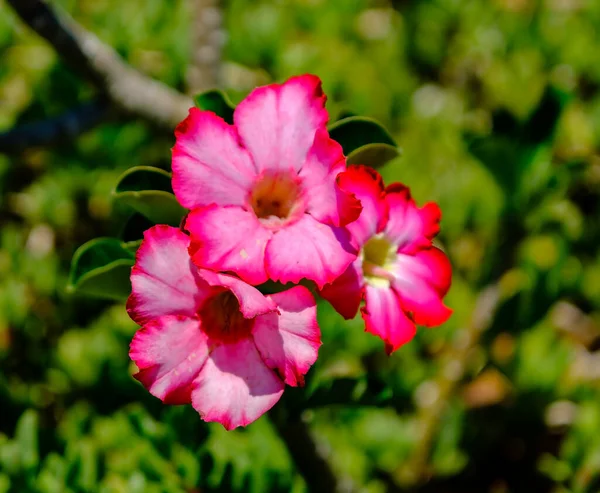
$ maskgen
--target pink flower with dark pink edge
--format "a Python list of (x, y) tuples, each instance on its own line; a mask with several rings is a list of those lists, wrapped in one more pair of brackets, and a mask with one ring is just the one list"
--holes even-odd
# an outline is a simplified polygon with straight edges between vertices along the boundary
[(359, 219), (346, 226), (352, 236), (354, 244), (360, 251), (359, 256), (338, 279), (321, 290), (321, 295), (330, 302), (339, 313), (347, 319), (355, 316), (362, 301), (361, 313), (366, 325), (366, 331), (378, 336), (385, 342), (386, 352), (390, 354), (415, 336), (416, 324), (429, 327), (441, 324), (447, 320), (452, 312), (442, 301), (451, 284), (451, 266), (445, 254), (432, 245), (432, 239), (438, 234), (441, 211), (435, 203), (429, 203), (419, 209), (411, 197), (409, 189), (397, 182), (385, 188), (379, 173), (365, 166), (352, 166), (339, 177), (340, 185), (360, 199), (363, 209)]
[(314, 281), (321, 287), (338, 277), (356, 257), (356, 250), (352, 247), (348, 233), (343, 226), (357, 218), (361, 209), (359, 200), (338, 186), (337, 175), (346, 168), (341, 146), (329, 137), (326, 127), (328, 116), (320, 81), (316, 76), (306, 75), (291, 78), (287, 82), (259, 87), (236, 107), (233, 126), (211, 112), (192, 108), (188, 116), (176, 129), (176, 143), (173, 149), (173, 190), (179, 202), (191, 211), (185, 225), (191, 236), (190, 254), (198, 267), (232, 272), (251, 284), (259, 284), (269, 280), (297, 283), (304, 278)]
[(135, 376), (152, 394), (168, 404), (191, 403), (205, 421), (219, 421), (227, 430), (251, 423), (272, 407), (282, 395), (285, 384), (293, 386), (302, 385), (304, 376), (315, 361), (321, 343), (314, 297), (305, 287), (297, 286), (283, 292), (267, 296), (235, 276), (199, 269), (191, 262), (188, 252), (189, 237), (177, 228), (160, 225), (146, 231), (131, 274), (132, 292), (127, 304), (127, 310), (132, 319), (142, 326), (135, 335), (130, 346), (130, 356), (140, 370)]

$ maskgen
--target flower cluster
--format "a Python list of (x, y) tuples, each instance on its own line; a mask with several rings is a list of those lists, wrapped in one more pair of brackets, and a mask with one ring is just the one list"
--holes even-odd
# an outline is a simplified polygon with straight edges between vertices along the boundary
[[(278, 401), (286, 385), (302, 385), (304, 376), (316, 359), (321, 342), (314, 295), (300, 281), (313, 283), (316, 291), (347, 319), (355, 316), (360, 307), (368, 331), (382, 338), (389, 354), (414, 336), (416, 324), (430, 326), (443, 323), (451, 313), (441, 302), (450, 285), (451, 269), (446, 256), (431, 243), (439, 229), (440, 211), (434, 203), (418, 209), (404, 185), (393, 184), (385, 188), (377, 172), (364, 166), (347, 167), (341, 146), (328, 135), (324, 95), (318, 77), (307, 75), (255, 89), (235, 110), (232, 126), (213, 113), (193, 108), (177, 129), (172, 163), (174, 196), (189, 212), (182, 229), (158, 225), (146, 231), (131, 274), (132, 292), (127, 307), (130, 315), (141, 327), (132, 341), (130, 355), (140, 370), (134, 377), (167, 404), (191, 403), (204, 420), (221, 422), (228, 430), (254, 421)], [(272, 295), (263, 295), (259, 286), (267, 281), (296, 285)]]

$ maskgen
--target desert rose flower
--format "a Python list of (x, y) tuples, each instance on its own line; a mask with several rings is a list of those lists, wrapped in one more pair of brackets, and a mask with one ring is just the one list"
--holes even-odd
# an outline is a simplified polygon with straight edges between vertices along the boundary
[(272, 407), (282, 395), (285, 384), (295, 386), (303, 384), (303, 377), (316, 359), (320, 341), (314, 298), (306, 288), (299, 286), (267, 297), (235, 276), (199, 269), (191, 262), (188, 252), (189, 237), (177, 228), (160, 225), (146, 231), (132, 270), (132, 293), (126, 307), (132, 319), (142, 326), (135, 335), (130, 346), (130, 356), (140, 370), (135, 376), (153, 395), (170, 404), (191, 403), (205, 421), (219, 421), (227, 430), (251, 423)]
[(337, 175), (346, 168), (341, 146), (330, 138), (325, 126), (328, 118), (320, 80), (315, 75), (293, 77), (286, 82), (257, 88), (236, 107), (233, 126), (211, 112), (192, 108), (187, 118), (177, 127), (172, 162), (174, 193), (181, 204), (191, 210), (185, 225), (191, 236), (190, 254), (198, 267), (232, 272), (251, 284), (259, 284), (268, 280), (296, 283), (304, 278), (314, 281), (320, 287), (333, 281), (357, 257), (343, 226), (357, 218), (361, 210), (359, 201), (337, 185)]
[(355, 316), (363, 299), (365, 303), (361, 310), (367, 331), (380, 337), (385, 343), (387, 354), (391, 353), (413, 338), (416, 331), (415, 325), (434, 326), (446, 322), (452, 311), (441, 302), (451, 284), (451, 267), (446, 255), (432, 244), (432, 239), (439, 233), (440, 209), (435, 203), (429, 203), (418, 209), (407, 187), (397, 183), (384, 188), (380, 175), (372, 169), (362, 166), (352, 166), (339, 177), (340, 184), (361, 200), (363, 209), (359, 219), (347, 226), (360, 253), (356, 261), (334, 282), (323, 289), (321, 295), (331, 303), (338, 312), (346, 318)]

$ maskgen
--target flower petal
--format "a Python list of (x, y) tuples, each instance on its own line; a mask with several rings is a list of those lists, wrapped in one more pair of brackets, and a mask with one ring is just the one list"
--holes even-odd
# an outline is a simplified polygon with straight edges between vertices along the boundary
[(388, 287), (377, 287), (366, 284), (365, 291), (365, 306), (361, 307), (361, 311), (366, 327), (366, 331), (380, 337), (385, 343), (386, 351), (388, 355), (413, 338), (416, 332), (415, 324), (410, 320), (401, 307), (400, 301), (394, 291)]
[(333, 283), (327, 285), (320, 291), (320, 295), (332, 305), (336, 311), (346, 319), (352, 319), (357, 313), (363, 297), (363, 288), (364, 280), (362, 272), (362, 260), (358, 257), (353, 263), (349, 265), (345, 272), (338, 277)]
[(317, 76), (305, 75), (292, 78), (282, 84), (272, 84), (255, 89), (235, 108), (234, 121), (244, 146), (249, 152), (259, 172), (266, 170), (279, 171), (300, 170), (313, 143), (316, 130), (324, 126), (329, 118), (324, 106), (326, 99), (321, 88), (321, 82)]
[(315, 281), (321, 289), (325, 284), (330, 283), (346, 269), (348, 265), (356, 259), (356, 251), (350, 243), (347, 231), (343, 228), (335, 228), (319, 222), (309, 215), (305, 214), (300, 220), (276, 232), (268, 244), (266, 251), (266, 265), (270, 279), (284, 283), (297, 283), (304, 278)]
[(241, 205), (245, 203), (256, 174), (254, 166), (246, 150), (240, 146), (236, 130), (212, 112), (191, 108), (188, 117), (180, 123), (175, 132), (176, 142), (172, 150), (173, 190), (179, 202), (185, 207), (189, 209), (212, 204), (227, 205)]
[(362, 209), (360, 202), (352, 194), (341, 189), (337, 181), (338, 174), (346, 169), (345, 162), (341, 146), (337, 142), (330, 138), (326, 129), (318, 129), (313, 146), (309, 152), (306, 162), (300, 172), (305, 196), (307, 200), (307, 211), (319, 221), (335, 226), (342, 226), (356, 220), (359, 216)]
[(127, 310), (132, 319), (139, 324), (164, 315), (175, 314), (194, 316), (199, 306), (210, 293), (210, 288), (205, 282), (198, 278), (197, 269), (190, 260), (188, 252), (189, 237), (178, 229), (163, 225), (157, 225), (144, 232), (144, 238), (136, 254), (136, 261), (131, 273), (132, 293), (127, 302)]
[(276, 370), (285, 383), (292, 386), (304, 385), (304, 376), (316, 360), (321, 343), (320, 332), (316, 316), (316, 302), (308, 289), (302, 286), (296, 286), (290, 289), (270, 296), (279, 308), (280, 314), (271, 313), (256, 318), (253, 330), (253, 338), (260, 354), (268, 367)]
[(346, 226), (357, 246), (361, 247), (369, 238), (382, 231), (388, 219), (388, 209), (385, 199), (383, 183), (380, 175), (374, 169), (361, 165), (351, 166), (338, 176), (339, 186), (345, 191), (353, 194), (361, 202), (362, 211), (358, 219)]
[(197, 378), (193, 383), (192, 404), (204, 420), (209, 422), (218, 421), (228, 430), (251, 423), (271, 408), (280, 398), (284, 389), (284, 383), (263, 362), (251, 338), (245, 338), (235, 343), (222, 345), (214, 349)]
[(441, 212), (438, 205), (432, 202), (428, 203), (422, 208), (418, 208), (411, 196), (408, 188), (401, 184), (396, 183), (387, 187), (385, 199), (389, 208), (389, 218), (385, 230), (385, 234), (394, 244), (398, 245), (399, 251), (406, 253), (412, 253), (421, 248), (431, 246), (431, 241), (439, 232), (440, 226)]
[(190, 385), (197, 376), (208, 356), (209, 352), (206, 335), (201, 331), (199, 319), (180, 316), (165, 316), (149, 322), (136, 332), (130, 346), (130, 357), (139, 368), (139, 372), (134, 375), (152, 394), (168, 404), (182, 404), (191, 402), (190, 391)]
[(277, 311), (277, 304), (271, 299), (262, 294), (259, 290), (236, 277), (228, 274), (216, 273), (205, 269), (201, 269), (198, 274), (211, 286), (225, 287), (233, 293), (239, 302), (240, 310), (243, 316), (248, 319), (271, 312)]
[(232, 271), (247, 282), (251, 284), (259, 284), (265, 282), (267, 278), (265, 267), (265, 247), (273, 233), (261, 225), (254, 214), (236, 206), (228, 207), (210, 206), (193, 210), (189, 215), (186, 222), (186, 227), (191, 233), (191, 242), (189, 251), (193, 261), (200, 267), (222, 271)]
[(443, 304), (442, 299), (450, 287), (451, 281), (451, 266), (445, 254), (434, 246), (426, 250), (421, 250), (413, 255), (407, 255), (399, 254), (393, 269), (395, 278), (392, 284), (394, 289), (397, 293), (405, 310), (411, 312), (416, 323), (430, 327), (444, 323), (453, 312)]

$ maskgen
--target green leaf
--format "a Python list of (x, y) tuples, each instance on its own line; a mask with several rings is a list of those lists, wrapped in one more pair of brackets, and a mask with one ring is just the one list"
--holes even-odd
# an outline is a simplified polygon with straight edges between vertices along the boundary
[(354, 151), (364, 146), (371, 144), (385, 144), (392, 147), (397, 147), (397, 144), (387, 130), (379, 123), (375, 120), (365, 117), (354, 116), (339, 120), (329, 127), (330, 136), (335, 140), (340, 143), (346, 156), (348, 156)]
[(347, 165), (360, 164), (375, 168), (381, 167), (390, 161), (401, 155), (401, 150), (396, 146), (380, 143), (381, 144), (375, 143), (362, 146), (351, 152), (347, 157)]
[(131, 291), (130, 277), (131, 269), (134, 263), (134, 253), (116, 238), (97, 238), (86, 243), (78, 248), (73, 257), (67, 290), (72, 293), (76, 293), (92, 297), (123, 301), (128, 297)]
[(195, 104), (199, 109), (211, 111), (215, 113), (222, 118), (229, 124), (233, 124), (233, 115), (235, 107), (228, 97), (223, 91), (216, 89), (212, 89), (194, 96), (194, 100)]
[(393, 396), (390, 388), (382, 385), (373, 378), (363, 377), (358, 378), (344, 377), (328, 380), (317, 383), (313, 389), (308, 391), (309, 395), (303, 405), (304, 409), (316, 408), (338, 404), (348, 406), (352, 405), (361, 406), (384, 406), (389, 404)]
[(15, 439), (18, 444), (22, 467), (26, 471), (31, 471), (37, 468), (39, 463), (38, 446), (38, 414), (32, 409), (28, 409), (22, 414), (17, 423), (15, 434)]
[(213, 427), (207, 440), (200, 449), (201, 473), (200, 485), (202, 490), (232, 492), (256, 493), (282, 491), (292, 491), (293, 466), (282, 442), (269, 420), (264, 418), (257, 421), (246, 429), (227, 431), (221, 427)]
[(154, 223), (167, 224), (173, 226), (178, 226), (187, 211), (178, 202), (172, 192), (171, 183), (171, 175), (167, 172), (158, 168), (141, 166), (129, 169), (120, 177), (114, 192), (115, 200), (131, 207)]
[(120, 237), (124, 243), (137, 242), (143, 238), (143, 233), (154, 225), (154, 223), (141, 214), (136, 212), (127, 220), (120, 234)]
[[(498, 183), (505, 191), (509, 200), (509, 206), (517, 210), (525, 205), (521, 203), (521, 190), (531, 193), (533, 189), (531, 182), (532, 178), (542, 182), (540, 189), (545, 190), (553, 168), (549, 165), (541, 177), (538, 169), (531, 177), (532, 166), (544, 165), (543, 156), (552, 146), (552, 140), (562, 113), (570, 97), (554, 87), (547, 87), (537, 107), (526, 121), (521, 122), (505, 110), (498, 110), (492, 115), (493, 133), (487, 136), (465, 134), (469, 151), (486, 166)], [(538, 162), (542, 156), (542, 163)], [(552, 160), (547, 158), (548, 163)]]

